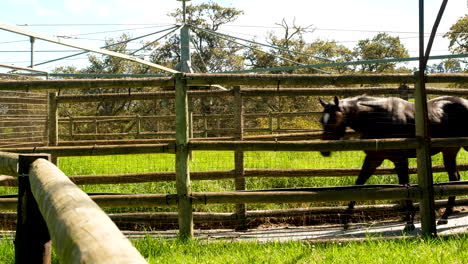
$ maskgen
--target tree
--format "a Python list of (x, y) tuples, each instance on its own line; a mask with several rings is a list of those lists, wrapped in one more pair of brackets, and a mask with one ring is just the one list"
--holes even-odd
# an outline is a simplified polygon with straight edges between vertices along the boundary
[(455, 24), (451, 26), (450, 30), (444, 36), (444, 37), (450, 39), (449, 48), (453, 53), (468, 53), (468, 15), (465, 15), (465, 16), (459, 19)]
[[(191, 26), (192, 31), (191, 38), (196, 52), (192, 56), (192, 66), (200, 71), (207, 72), (217, 72), (233, 70), (238, 70), (243, 68), (243, 60), (239, 53), (240, 46), (217, 35), (209, 32), (215, 32), (223, 25), (235, 21), (243, 12), (237, 9), (223, 7), (216, 3), (210, 2), (197, 5), (191, 5), (186, 7), (186, 23)], [(165, 64), (170, 67), (174, 68), (180, 60), (180, 37), (177, 35), (170, 38), (164, 45), (153, 52), (150, 57), (152, 61)], [(169, 15), (175, 18), (178, 23), (182, 22), (182, 10), (178, 9)], [(204, 30), (196, 29), (199, 28)]]
[(452, 58), (453, 59), (448, 59), (444, 60), (438, 64), (428, 65), (427, 70), (427, 72), (432, 73), (449, 73), (460, 72), (462, 71), (462, 67), (460, 61)]
[[(379, 33), (371, 39), (360, 40), (357, 45), (354, 49), (354, 57), (358, 60), (372, 60), (392, 58), (404, 58), (409, 57), (408, 51), (400, 41), (400, 37), (393, 37), (385, 33)], [(359, 67), (361, 72), (374, 72), (378, 73), (387, 72), (394, 72), (398, 70), (395, 63), (375, 63), (371, 64), (364, 64)]]
[[(339, 44), (335, 41), (326, 41), (317, 39), (308, 46), (305, 51), (316, 56), (329, 59), (335, 62), (348, 62), (353, 60), (353, 54), (351, 50), (344, 46)], [(343, 73), (352, 71), (352, 68), (349, 66), (334, 66), (332, 67), (323, 67), (320, 69), (328, 71), (333, 72), (337, 71), (339, 73)], [(325, 61), (320, 61), (316, 59), (309, 62), (312, 63), (322, 63)]]
[[(290, 26), (284, 18), (279, 25), (282, 27), (282, 35), (278, 36), (270, 32), (267, 38), (267, 44), (279, 48), (271, 48), (267, 50), (263, 50), (259, 45), (252, 44), (250, 49), (244, 53), (246, 60), (246, 66), (253, 68), (262, 68), (288, 66), (294, 66), (310, 64), (326, 63), (326, 59), (338, 62), (343, 61), (348, 61), (352, 59), (352, 52), (347, 48), (338, 44), (334, 41), (330, 41), (316, 40), (309, 44), (305, 41), (304, 34), (314, 32), (312, 25), (303, 27), (295, 24), (295, 20)], [(283, 73), (317, 73), (317, 69), (309, 68), (302, 69), (283, 71)], [(341, 67), (327, 67), (321, 68), (319, 70), (344, 72), (350, 69), (345, 66)]]

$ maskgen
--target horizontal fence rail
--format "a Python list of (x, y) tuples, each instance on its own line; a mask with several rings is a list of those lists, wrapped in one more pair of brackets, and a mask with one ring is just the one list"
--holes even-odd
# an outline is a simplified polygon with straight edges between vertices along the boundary
[[(262, 141), (212, 141), (194, 140), (189, 142), (188, 147), (190, 151), (205, 150), (220, 150), (243, 151), (341, 151), (364, 150), (372, 150), (377, 151), (384, 150), (415, 149), (418, 143), (417, 139), (413, 138), (392, 138), (390, 139), (339, 140), (323, 141), (278, 141), (274, 142)], [(160, 144), (145, 144), (123, 145), (104, 145), (82, 146), (52, 146), (40, 147), (2, 148), (1, 150), (5, 152), (26, 153), (49, 153), (59, 157), (70, 156), (87, 156), (150, 153), (174, 153), (176, 148), (175, 144), (165, 143)], [(445, 147), (468, 146), (468, 137), (462, 137), (460, 138), (436, 138), (432, 139), (432, 147)]]
[[(375, 185), (331, 187), (279, 189), (247, 191), (191, 193), (189, 196), (193, 204), (223, 204), (252, 203), (292, 203), (315, 202), (344, 201), (385, 200), (419, 200), (420, 196), (420, 188), (416, 185), (389, 185)], [(92, 200), (96, 202), (102, 208), (135, 207), (176, 206), (178, 202), (178, 198), (177, 194), (106, 194), (91, 196)], [(448, 196), (468, 195), (468, 181), (462, 181), (460, 182), (447, 182), (434, 184), (435, 197), (440, 198), (444, 198)], [(16, 208), (16, 198), (0, 198), (0, 209)]]
[[(18, 81), (0, 81), (0, 90), (16, 88), (21, 89), (63, 89), (159, 87), (171, 89), (177, 87), (179, 105), (189, 97), (223, 96), (228, 95), (236, 97), (248, 96), (325, 95), (331, 93), (344, 95), (339, 88), (318, 88), (308, 89), (303, 87), (324, 85), (375, 84), (412, 84), (417, 82), (418, 76), (414, 74), (393, 74), (321, 75), (317, 74), (301, 75), (245, 74), (178, 74), (172, 77), (137, 79), (94, 80)], [(275, 190), (208, 193), (193, 193), (189, 191), (186, 196), (174, 194), (164, 195), (102, 195), (92, 198), (100, 205), (104, 207), (155, 206), (179, 206), (181, 201), (186, 205), (183, 211), (179, 211), (179, 224), (184, 223), (189, 226), (189, 220), (181, 222), (183, 213), (192, 212), (191, 204), (242, 203), (259, 203), (323, 201), (364, 200), (383, 200), (420, 199), (426, 188), (415, 186), (386, 185), (384, 186), (372, 186), (325, 188), (285, 189)], [(4, 150), (22, 153), (50, 152), (54, 157), (106, 155), (142, 153), (181, 153), (185, 155), (187, 151), (200, 150), (227, 150), (239, 152), (248, 151), (336, 151), (359, 150), (414, 149), (425, 143), (419, 139), (406, 139), (347, 140), (339, 141), (307, 141), (301, 142), (283, 141), (267, 142), (259, 140), (237, 141), (192, 140), (188, 142), (184, 141), (178, 145), (172, 142), (157, 144), (135, 144), (123, 146), (107, 145), (81, 146), (56, 146), (32, 148), (9, 148)], [(115, 100), (144, 100), (145, 95), (131, 94), (112, 94), (108, 97), (101, 95), (91, 97), (57, 96), (55, 103)], [(462, 195), (467, 193), (467, 183), (460, 182), (455, 184), (435, 184), (434, 189), (436, 196), (444, 197), (448, 195)], [(468, 83), (468, 74), (432, 74), (425, 77), (427, 82), (438, 83)], [(204, 88), (211, 85), (222, 86), (240, 85), (245, 86), (269, 86), (269, 88), (251, 88), (243, 90), (236, 94), (231, 91), (215, 91), (210, 95), (205, 91), (184, 92), (189, 87), (193, 89)], [(468, 146), (468, 138), (432, 139), (432, 147)], [(178, 108), (178, 120), (186, 119), (181, 127), (188, 127), (188, 107), (185, 102), (182, 108)], [(376, 93), (401, 94), (399, 89), (382, 87), (374, 90), (369, 94)], [(176, 97), (175, 93), (169, 92), (146, 94), (154, 99)], [(185, 179), (180, 176), (181, 171), (187, 176), (185, 189), (190, 190), (188, 167), (180, 168), (178, 182)], [(246, 177), (248, 170), (243, 170), (241, 175), (236, 174), (236, 189), (240, 178)], [(351, 94), (361, 94), (365, 88), (350, 88)], [(442, 89), (433, 89), (434, 94), (448, 94)], [(49, 141), (54, 145), (58, 143), (58, 138), (54, 138), (49, 135)], [(242, 139), (242, 131), (235, 131), (236, 139)], [(466, 93), (461, 88), (453, 92)], [(408, 94), (414, 93), (414, 89), (407, 89)], [(199, 174), (200, 179), (208, 176)], [(239, 121), (244, 118), (235, 116)], [(301, 88), (283, 88), (289, 86)], [(54, 122), (58, 122), (56, 114)], [(11, 203), (15, 201), (5, 201)]]
[(118, 79), (78, 79), (72, 80), (68, 79), (64, 80), (40, 80), (18, 81), (0, 81), (0, 90), (42, 90), (59, 89), (63, 90), (68, 89), (78, 89), (101, 88), (121, 88), (158, 87), (174, 86), (174, 80), (170, 77), (157, 77), (153, 78), (140, 78)]
[[(269, 74), (183, 74), (188, 86), (227, 85), (271, 85), (275, 87), (279, 85), (335, 85), (358, 84), (393, 83), (397, 84), (406, 83), (413, 83), (417, 80), (414, 74), (355, 74), (351, 75), (319, 74), (291, 74), (285, 75)], [(153, 78), (106, 79), (46, 80), (6, 81), (0, 81), (0, 90), (13, 90), (17, 89), (22, 90), (78, 89), (101, 88), (128, 88), (151, 87), (175, 87), (175, 77), (155, 77)], [(468, 83), (468, 74), (430, 74), (426, 76), (427, 83)]]
[[(77, 175), (69, 177), (72, 182), (78, 185), (116, 184), (154, 182), (167, 182), (176, 180), (176, 172), (151, 172), (149, 173), (110, 174), (96, 175)], [(254, 177), (268, 177), (272, 178), (279, 177), (343, 177), (358, 176), (361, 169), (271, 169), (247, 169), (244, 169), (243, 177), (247, 178)], [(229, 180), (237, 178), (234, 169), (229, 171), (191, 171), (191, 180), (197, 181), (202, 180)], [(17, 186), (17, 182), (16, 177), (3, 175), (0, 178), (0, 186), (8, 186), (13, 187)], [(377, 168), (374, 175), (394, 175), (398, 172), (392, 168)], [(432, 172), (445, 172), (445, 167), (442, 165), (435, 165)], [(458, 171), (468, 171), (468, 164), (458, 164)], [(409, 174), (417, 174), (417, 168), (411, 166), (408, 171)]]
[[(312, 88), (242, 88), (240, 92), (243, 97), (256, 97), (260, 96), (264, 97), (283, 96), (312, 96), (347, 95), (345, 96), (366, 94), (369, 95), (386, 95), (390, 94), (399, 95), (403, 92), (401, 88), (387, 87), (362, 87), (356, 88), (352, 87), (342, 88), (327, 88), (316, 87)], [(175, 91), (159, 91), (161, 92), (143, 93), (110, 93), (83, 95), (59, 95), (56, 99), (58, 103), (96, 102), (113, 101), (144, 100), (167, 99), (174, 99), (175, 95)], [(234, 96), (233, 90), (207, 91), (202, 91), (190, 90), (188, 93), (189, 98), (223, 97), (228, 96)], [(468, 95), (468, 90), (461, 88), (432, 88), (428, 87), (426, 90), (428, 94), (443, 95)], [(409, 88), (404, 91), (410, 94), (414, 94), (414, 88)]]
[(0, 174), (8, 175), (13, 176), (17, 176), (18, 172), (18, 166), (19, 154), (14, 153), (0, 152)]

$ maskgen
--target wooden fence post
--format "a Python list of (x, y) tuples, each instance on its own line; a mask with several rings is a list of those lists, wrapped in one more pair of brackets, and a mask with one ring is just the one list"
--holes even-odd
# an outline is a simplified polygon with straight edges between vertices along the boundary
[[(48, 112), (48, 145), (51, 146), (56, 146), (58, 142), (58, 117), (57, 92), (50, 92), (48, 98), (48, 103), (49, 107)], [(58, 158), (53, 156), (51, 158), (52, 163), (56, 164), (58, 167)]]
[(141, 117), (138, 113), (136, 116), (136, 120), (137, 124), (136, 123), (137, 131), (137, 138), (139, 138), (141, 133)]
[(99, 126), (97, 118), (95, 117), (94, 121), (95, 127), (95, 134), (96, 134), (100, 133), (98, 132), (99, 130)]
[(415, 86), (415, 99), (416, 137), (418, 141), (417, 148), (417, 164), (418, 184), (421, 190), (420, 211), (422, 233), (426, 236), (436, 236), (435, 213), (434, 195), (432, 169), (430, 149), (431, 140), (428, 131), (428, 119), (426, 95), (425, 86), (424, 73), (415, 72), (416, 79)]
[(405, 100), (409, 100), (409, 86), (406, 84), (400, 84), (400, 86), (398, 88), (399, 96), (400, 98)]
[(74, 138), (74, 125), (73, 116), (69, 116), (69, 134), (71, 139), (73, 140)]
[[(243, 101), (240, 86), (236, 86), (233, 88), (234, 94), (234, 111), (235, 119), (234, 117), (235, 127), (235, 140), (242, 141), (244, 129), (243, 120), (244, 111), (243, 106)], [(236, 191), (242, 190), (246, 190), (246, 182), (244, 176), (244, 151), (235, 151), (234, 155), (235, 161), (235, 187)], [(236, 230), (240, 231), (243, 230), (247, 230), (246, 209), (246, 204), (236, 204), (236, 215), (238, 220), (236, 226)]]
[(205, 138), (208, 137), (208, 118), (206, 114), (207, 113), (203, 113), (203, 135)]
[(192, 202), (190, 197), (191, 193), (191, 189), (189, 169), (189, 152), (188, 148), (189, 138), (189, 109), (186, 80), (185, 75), (181, 73), (182, 74), (175, 74), (175, 86), (176, 92), (175, 96), (176, 116), (176, 182), (178, 201), (178, 212), (179, 234), (180, 238), (185, 239), (189, 239), (193, 237), (193, 223)]
[(40, 263), (42, 264), (51, 263), (51, 241), (47, 226), (40, 212), (36, 201), (31, 191), (29, 179), (29, 169), (32, 162), (39, 158), (50, 160), (50, 154), (30, 154), (26, 155), (19, 155), (18, 170), (18, 194), (17, 217), (17, 222), (15, 242), (15, 263), (19, 264), (26, 263)]

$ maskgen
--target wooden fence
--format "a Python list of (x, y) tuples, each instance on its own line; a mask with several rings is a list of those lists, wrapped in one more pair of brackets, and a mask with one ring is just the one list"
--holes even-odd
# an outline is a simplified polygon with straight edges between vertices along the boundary
[[(174, 122), (176, 115), (134, 115), (132, 116), (70, 116), (58, 118), (58, 124), (61, 128), (59, 138), (69, 141), (84, 140), (93, 140), (117, 138), (175, 138), (175, 131), (166, 129), (158, 124)], [(414, 88), (402, 83), (397, 87), (325, 88), (242, 88), (238, 90), (214, 91), (188, 91), (189, 100), (201, 98), (211, 98), (234, 97), (239, 93), (243, 100), (252, 97), (304, 96), (346, 95), (347, 96), (364, 94), (371, 95), (388, 95), (397, 96), (406, 99), (414, 95)], [(317, 120), (321, 112), (302, 111), (304, 112), (281, 112), (243, 113), (243, 120), (251, 120), (261, 118), (268, 120), (268, 127), (261, 128), (244, 126), (243, 133), (267, 133), (272, 134), (298, 132), (314, 132), (318, 129), (296, 128), (292, 129), (283, 127), (282, 121), (286, 119), (290, 120), (297, 117), (308, 117), (315, 116)], [(144, 100), (153, 100), (160, 99), (173, 100), (176, 92), (168, 91), (161, 92), (141, 93), (111, 94), (73, 95), (61, 95), (54, 97), (56, 101), (53, 105), (89, 102), (98, 102)], [(192, 138), (203, 137), (214, 134), (221, 136), (229, 136), (235, 134), (235, 128), (222, 128), (220, 120), (230, 120), (239, 115), (236, 111), (243, 111), (244, 105), (231, 113), (216, 114), (190, 113)], [(428, 94), (439, 94), (464, 96), (468, 94), (467, 89), (453, 89), (427, 88)], [(105, 129), (110, 123), (133, 124), (131, 131), (121, 132), (106, 132)], [(156, 131), (146, 131), (143, 124), (149, 122), (156, 125)], [(78, 131), (83, 125), (87, 128), (87, 132)], [(214, 120), (218, 120), (217, 124), (207, 125)], [(194, 124), (201, 124), (196, 127)]]
[(48, 154), (21, 155), (1, 152), (0, 157), (0, 172), (12, 175), (19, 175), (18, 180), (17, 228), (15, 242), (15, 263), (51, 263), (51, 240), (61, 263), (147, 263), (144, 259), (106, 214), (62, 172), (54, 165), (46, 160), (51, 158)]
[[(277, 87), (290, 86), (301, 87), (315, 85), (337, 85), (387, 83), (391, 84), (416, 83), (418, 77), (414, 75), (354, 75), (348, 76), (332, 75), (224, 75), (178, 74), (171, 78), (161, 78), (136, 82), (148, 86), (175, 86), (177, 135), (175, 141), (158, 144), (147, 144), (119, 146), (109, 145), (83, 146), (52, 146), (41, 148), (10, 148), (9, 151), (26, 152), (47, 152), (57, 156), (84, 155), (97, 155), (165, 152), (176, 153), (176, 166), (175, 179), (177, 183), (177, 194), (169, 195), (147, 195), (101, 196), (94, 198), (101, 206), (111, 206), (178, 205), (178, 217), (181, 236), (191, 237), (193, 233), (193, 221), (196, 216), (192, 212), (192, 204), (205, 203), (233, 203), (238, 204), (236, 219), (243, 220), (248, 214), (242, 204), (253, 201), (260, 202), (293, 202), (337, 199), (344, 200), (379, 199), (420, 199), (427, 188), (438, 196), (467, 194), (466, 183), (452, 184), (440, 184), (433, 187), (415, 186), (402, 188), (401, 186), (372, 186), (345, 188), (338, 191), (323, 188), (302, 190), (284, 190), (280, 192), (266, 191), (261, 192), (249, 191), (242, 191), (245, 178), (249, 171), (243, 168), (242, 153), (246, 151), (277, 151), (284, 150), (307, 151), (334, 151), (376, 149), (412, 149), (417, 148), (426, 143), (418, 139), (354, 140), (334, 142), (320, 142), (306, 141), (302, 142), (276, 141), (270, 142), (246, 140), (242, 132), (242, 114), (235, 114), (238, 124), (233, 141), (211, 141), (189, 140), (188, 88), (193, 86), (217, 84), (225, 86), (232, 85), (236, 86), (243, 85), (253, 86), (266, 85)], [(229, 173), (229, 178), (234, 177), (238, 191), (212, 194), (208, 193), (193, 194), (190, 189), (190, 178), (214, 177), (189, 173), (188, 166), (188, 153), (192, 150), (231, 150), (236, 152), (236, 166), (234, 171)], [(88, 80), (74, 80), (74, 82), (56, 81), (45, 84), (40, 81), (28, 82), (29, 89), (59, 88), (89, 88), (104, 85), (110, 87), (139, 87), (134, 83), (130, 84), (128, 80), (102, 81), (95, 82)], [(429, 82), (467, 83), (468, 75), (464, 74), (455, 75), (430, 75), (425, 78)], [(458, 138), (454, 139), (432, 139), (432, 146), (460, 146), (468, 144), (468, 138)], [(322, 90), (315, 88), (308, 89), (306, 93), (337, 94), (338, 90)], [(294, 171), (290, 173), (302, 176), (314, 172), (310, 171), (302, 172)], [(258, 88), (257, 93), (272, 93), (266, 88)], [(286, 88), (298, 92), (305, 92), (305, 89)], [(238, 96), (235, 104), (239, 107), (242, 97)], [(418, 170), (419, 175), (427, 175), (425, 171)], [(434, 93), (443, 94), (443, 90), (434, 90)], [(56, 136), (52, 133), (56, 137), (49, 141), (57, 143)], [(58, 119), (51, 118), (51, 122), (58, 122)], [(162, 175), (148, 177), (154, 179)], [(275, 88), (278, 94), (282, 89)], [(458, 92), (466, 94), (461, 88)], [(4, 86), (0, 82), (0, 90)], [(355, 91), (360, 95), (363, 91)], [(444, 94), (450, 94), (450, 90)], [(55, 129), (53, 123), (51, 128)]]
[(47, 141), (47, 131), (46, 127), (47, 123), (47, 100), (46, 93), (14, 91), (0, 91), (0, 147), (29, 146), (43, 146)]

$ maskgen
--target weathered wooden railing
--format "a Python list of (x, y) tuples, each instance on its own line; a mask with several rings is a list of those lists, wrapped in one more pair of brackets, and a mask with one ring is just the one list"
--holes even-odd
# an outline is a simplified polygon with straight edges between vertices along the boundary
[[(48, 82), (42, 81), (31, 81), (25, 85), (12, 82), (8, 84), (0, 82), (0, 89), (10, 89), (15, 87), (33, 89), (73, 89), (131, 87), (146, 87), (150, 86), (175, 87), (176, 117), (176, 127), (177, 131), (175, 144), (161, 144), (153, 148), (164, 152), (175, 151), (176, 155), (176, 171), (177, 195), (146, 196), (138, 201), (145, 200), (149, 202), (161, 199), (161, 203), (173, 203), (178, 205), (180, 234), (190, 238), (193, 234), (193, 223), (192, 204), (201, 203), (224, 202), (240, 204), (249, 202), (253, 199), (259, 202), (270, 202), (274, 201), (291, 202), (325, 199), (333, 199), (336, 195), (332, 196), (320, 193), (325, 190), (310, 190), (309, 194), (287, 191), (283, 193), (265, 192), (229, 192), (218, 194), (195, 194), (190, 191), (190, 176), (188, 167), (189, 151), (194, 150), (230, 150), (239, 152), (256, 150), (269, 151), (289, 150), (304, 151), (383, 149), (418, 149), (419, 154), (431, 144), (424, 139), (384, 140), (336, 142), (300, 142), (198, 142), (189, 140), (188, 89), (193, 86), (205, 86), (213, 85), (232, 86), (243, 85), (247, 86), (296, 87), (315, 85), (379, 84), (386, 83), (398, 84), (419, 83), (418, 74), (362, 75), (280, 75), (266, 74), (252, 75), (236, 74), (232, 75), (220, 74), (176, 74), (172, 77), (138, 80), (89, 80), (57, 81)], [(350, 195), (349, 190), (344, 190), (340, 199), (348, 200), (371, 199), (385, 199), (389, 198), (400, 199), (414, 198), (420, 199), (425, 208), (431, 208), (434, 199), (428, 199), (427, 193), (437, 193), (440, 188), (442, 195), (467, 193), (466, 184), (442, 186), (433, 188), (432, 184), (427, 185), (431, 173), (421, 168), (418, 172), (419, 180), (422, 185), (404, 189), (400, 186), (393, 187), (389, 190), (373, 190), (366, 187), (361, 191), (351, 193), (358, 193), (359, 197)], [(425, 81), (436, 83), (466, 83), (468, 79), (468, 74), (456, 74), (446, 75), (435, 74), (426, 76)], [(460, 139), (444, 139), (432, 141), (432, 146), (468, 146), (467, 138)], [(116, 153), (109, 146), (85, 147), (80, 155), (99, 153)], [(423, 230), (426, 234), (431, 232), (429, 227), (434, 220), (432, 216), (422, 215), (424, 220)], [(66, 151), (62, 146), (49, 149), (52, 154)], [(236, 186), (241, 185), (244, 178), (242, 174), (237, 174), (236, 179)], [(57, 133), (52, 133), (49, 141), (57, 145)], [(131, 200), (126, 197), (129, 206), (139, 202), (135, 200)], [(429, 168), (430, 160), (426, 159), (422, 167)], [(51, 128), (56, 130), (57, 119), (53, 120)], [(150, 147), (142, 146), (145, 151), (149, 151)], [(417, 124), (421, 124), (421, 120), (417, 119)], [(388, 197), (379, 193), (388, 193)], [(235, 133), (242, 135), (242, 130)], [(120, 147), (117, 152), (123, 153)], [(298, 194), (306, 195), (298, 198)], [(241, 164), (240, 159), (236, 164)], [(416, 101), (420, 101), (419, 96)]]
[[(170, 130), (146, 131), (141, 124), (145, 120), (153, 122), (157, 127), (160, 122), (175, 121), (175, 115), (139, 116), (71, 116), (58, 119), (60, 127), (68, 126), (68, 133), (59, 134), (61, 138), (74, 139), (89, 139), (119, 137), (147, 137), (162, 136), (175, 138), (175, 131)], [(289, 96), (313, 96), (342, 95), (347, 96), (364, 94), (373, 95), (390, 95), (399, 96), (406, 99), (416, 91), (411, 87), (403, 84), (398, 87), (379, 87), (313, 88), (243, 88), (238, 90), (214, 91), (188, 91), (189, 99), (225, 97), (232, 97), (239, 93), (242, 98), (256, 97)], [(74, 95), (62, 95), (50, 97), (55, 100), (51, 106), (55, 107), (59, 104), (69, 103), (116, 101), (123, 100), (127, 101), (136, 100), (175, 99), (175, 91), (160, 91), (160, 92), (108, 94)], [(282, 127), (281, 122), (285, 117), (289, 119), (296, 117), (311, 116), (317, 115), (317, 112), (272, 112), (270, 113), (249, 113), (243, 114), (244, 119), (249, 119), (261, 117), (269, 120), (267, 128), (245, 127), (244, 132), (284, 133), (289, 132), (312, 131), (314, 129), (286, 129)], [(192, 114), (193, 123), (201, 120), (203, 125), (192, 132), (195, 137), (205, 137), (209, 134), (222, 134), (227, 135), (235, 133), (235, 128), (224, 128), (218, 127), (208, 126), (208, 120), (227, 120), (232, 119), (239, 114), (237, 112), (226, 114)], [(135, 124), (130, 132), (105, 132), (103, 128), (111, 122), (131, 122)], [(438, 94), (463, 96), (468, 94), (466, 89), (427, 88), (427, 94)], [(82, 124), (90, 125), (85, 132), (79, 131)], [(272, 127), (274, 122), (277, 127)], [(52, 119), (57, 117), (48, 117)]]
[(53, 164), (48, 161), (50, 154), (37, 154), (21, 155), (1, 152), (0, 157), (0, 172), (14, 176), (18, 176), (18, 205), (17, 228), (15, 242), (15, 263), (51, 263), (51, 240), (61, 262), (66, 263), (147, 263), (144, 259), (106, 214), (62, 172)]

